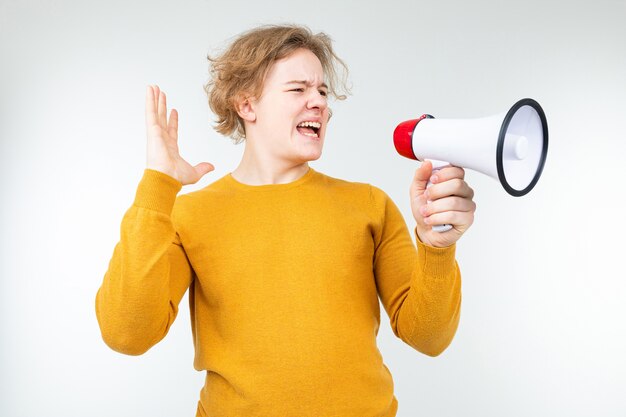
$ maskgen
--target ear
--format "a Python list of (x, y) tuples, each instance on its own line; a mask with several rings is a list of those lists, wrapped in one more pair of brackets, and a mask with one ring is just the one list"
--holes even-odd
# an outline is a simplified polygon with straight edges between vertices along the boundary
[(253, 102), (253, 98), (249, 96), (243, 96), (237, 100), (236, 105), (236, 109), (239, 116), (245, 121), (250, 122), (254, 122), (256, 119), (256, 114), (252, 102)]

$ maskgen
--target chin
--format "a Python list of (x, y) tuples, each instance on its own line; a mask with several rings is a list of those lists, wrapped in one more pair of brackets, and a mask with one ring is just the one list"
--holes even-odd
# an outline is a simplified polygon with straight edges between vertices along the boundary
[(295, 159), (299, 160), (300, 164), (305, 162), (318, 160), (322, 155), (322, 151), (320, 149), (319, 151), (311, 152), (304, 152), (299, 154)]
[(319, 154), (315, 156), (310, 158), (310, 159), (307, 160), (309, 161), (314, 161), (319, 159), (322, 155), (320, 152)]
[[(320, 138), (315, 140), (315, 143), (299, 143), (295, 149), (294, 159), (298, 159), (302, 162), (313, 161), (318, 159), (322, 156), (322, 152), (324, 140), (323, 136)], [(302, 135), (298, 135), (296, 142), (307, 141), (311, 141), (311, 139), (306, 137)]]

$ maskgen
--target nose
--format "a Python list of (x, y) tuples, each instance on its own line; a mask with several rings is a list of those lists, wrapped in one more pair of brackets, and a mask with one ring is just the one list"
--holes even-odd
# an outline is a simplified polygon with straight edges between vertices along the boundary
[(319, 109), (322, 113), (327, 107), (327, 98), (321, 92), (316, 90), (311, 90), (313, 91), (309, 96), (307, 107), (310, 109)]

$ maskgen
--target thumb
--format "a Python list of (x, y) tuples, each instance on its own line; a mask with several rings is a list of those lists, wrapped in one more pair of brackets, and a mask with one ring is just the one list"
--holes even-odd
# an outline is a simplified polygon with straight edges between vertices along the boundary
[(420, 196), (426, 190), (429, 179), (432, 173), (432, 162), (427, 160), (428, 161), (423, 162), (420, 167), (416, 170), (411, 187), (413, 193), (415, 193), (415, 196)]
[(209, 172), (213, 171), (215, 168), (213, 165), (207, 162), (203, 162), (194, 166), (195, 171), (197, 172), (200, 178)]

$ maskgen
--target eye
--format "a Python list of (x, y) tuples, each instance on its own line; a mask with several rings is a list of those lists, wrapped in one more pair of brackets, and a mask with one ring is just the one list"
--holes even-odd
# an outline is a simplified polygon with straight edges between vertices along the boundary
[(298, 88), (294, 89), (290, 90), (291, 91), (302, 92), (305, 90), (302, 88)]
[(322, 90), (320, 90), (320, 95), (321, 95), (325, 97), (326, 97), (328, 93), (326, 91)]

